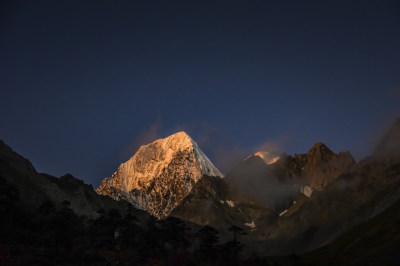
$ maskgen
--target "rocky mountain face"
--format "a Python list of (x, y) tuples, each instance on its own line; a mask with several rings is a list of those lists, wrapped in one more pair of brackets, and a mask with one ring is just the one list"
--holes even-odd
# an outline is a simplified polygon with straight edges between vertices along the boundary
[(195, 187), (183, 201), (172, 211), (171, 215), (186, 220), (203, 225), (207, 224), (215, 227), (221, 231), (226, 231), (232, 225), (245, 228), (248, 234), (247, 245), (256, 240), (265, 240), (269, 237), (268, 233), (274, 226), (281, 216), (288, 215), (300, 209), (301, 205), (310, 200), (313, 189), (321, 191), (341, 174), (350, 169), (355, 162), (352, 156), (347, 152), (336, 154), (319, 141), (307, 153), (290, 156), (283, 154), (276, 162), (268, 164), (264, 159), (256, 155), (251, 156), (238, 164), (227, 174), (226, 178), (218, 181), (209, 179), (205, 182), (198, 182)]
[(150, 144), (142, 146), (134, 156), (126, 162), (120, 165), (117, 171), (109, 178), (105, 178), (97, 190), (97, 193), (109, 196), (117, 200), (126, 200), (138, 208), (146, 211), (158, 218), (165, 218), (190, 192), (196, 183), (205, 175), (210, 176), (223, 177), (219, 170), (215, 167), (194, 141), (184, 132), (179, 132), (164, 139), (160, 139)]
[(397, 149), (400, 138), (399, 131), (399, 119), (394, 126), (382, 139), (376, 148), (373, 155), (353, 165), (337, 177), (322, 190), (313, 192), (311, 197), (303, 201), (294, 202), (274, 223), (273, 227), (265, 228), (263, 233), (266, 239), (264, 249), (269, 250), (269, 254), (281, 254), (302, 253), (325, 245), (340, 237), (343, 233), (364, 222), (368, 221), (395, 203), (400, 197), (400, 157)]
[[(349, 152), (334, 153), (323, 143), (317, 142), (307, 153), (291, 156), (283, 154), (277, 162), (268, 165), (256, 156), (250, 157), (231, 170), (221, 182), (199, 182), (193, 190), (171, 214), (171, 215), (200, 224), (209, 224), (224, 232), (232, 225), (244, 228), (248, 235), (242, 238), (242, 242), (263, 254), (285, 254), (302, 253), (328, 244), (348, 230), (361, 223), (370, 219), (385, 210), (400, 198), (400, 157), (396, 153), (399, 140), (397, 123), (384, 137), (375, 150), (374, 156), (356, 163)], [(276, 200), (275, 193), (279, 196), (280, 205), (271, 205), (271, 197)], [(283, 198), (281, 192), (288, 193)]]
[(389, 207), (371, 219), (361, 223), (353, 228), (349, 230), (329, 244), (320, 248), (303, 255), (303, 262), (307, 265), (323, 265), (327, 264), (334, 265), (378, 265), (382, 264), (389, 265), (397, 265), (399, 260), (398, 255), (398, 248), (400, 245), (400, 231), (397, 229), (400, 222), (400, 200), (397, 200)]
[(365, 221), (384, 210), (398, 198), (400, 194), (400, 164), (388, 161), (384, 162), (377, 162), (371, 159), (367, 159), (355, 165), (345, 173), (341, 175), (333, 182), (326, 187), (323, 191), (313, 193), (312, 197), (306, 201), (301, 203), (299, 208), (297, 202), (288, 208), (288, 211), (278, 219), (273, 227), (266, 230), (265, 233), (266, 238), (278, 248), (273, 250), (269, 247), (270, 253), (301, 253), (321, 246), (330, 242), (339, 236), (345, 231), (361, 222)]
[(270, 208), (279, 211), (281, 207), (287, 205), (287, 202), (295, 200), (296, 194), (301, 193), (309, 198), (314, 190), (320, 191), (342, 173), (351, 167), (355, 162), (353, 156), (348, 152), (341, 152), (337, 154), (333, 153), (326, 145), (321, 142), (317, 142), (306, 154), (296, 154), (292, 156), (284, 154), (280, 155), (278, 160), (268, 164), (264, 159), (256, 155), (248, 158), (234, 167), (227, 175), (226, 179), (228, 183), (244, 196), (251, 199), (263, 202)]
[(355, 161), (351, 154), (347, 151), (336, 154), (329, 149), (326, 145), (321, 142), (317, 142), (306, 154), (296, 154), (293, 156), (289, 156), (285, 154), (281, 155), (279, 160), (272, 166), (272, 170), (280, 180), (286, 180), (293, 179), (295, 183), (299, 184), (301, 188), (308, 187), (313, 191), (315, 190), (320, 191), (337, 177), (351, 167), (355, 162)]
[(20, 202), (24, 208), (36, 208), (45, 202), (49, 201), (56, 205), (60, 205), (64, 201), (68, 201), (72, 210), (79, 215), (84, 215), (90, 217), (95, 217), (98, 210), (102, 209), (106, 210), (115, 209), (122, 211), (129, 205), (125, 202), (117, 202), (107, 197), (101, 196), (96, 193), (91, 185), (84, 184), (83, 181), (79, 180), (68, 174), (58, 178), (42, 173), (38, 173), (29, 161), (14, 151), (2, 141), (0, 141), (0, 183), (5, 186), (15, 188)]
[[(219, 230), (223, 237), (230, 236), (229, 227), (234, 226), (246, 229), (246, 231), (250, 236), (251, 240), (258, 240), (258, 232), (255, 224), (271, 224), (271, 218), (274, 213), (261, 202), (254, 201), (245, 199), (232, 190), (230, 186), (225, 179), (204, 176), (194, 187), (185, 199), (171, 212), (170, 216), (174, 217), (200, 225), (209, 225)], [(248, 240), (246, 244), (251, 243)]]

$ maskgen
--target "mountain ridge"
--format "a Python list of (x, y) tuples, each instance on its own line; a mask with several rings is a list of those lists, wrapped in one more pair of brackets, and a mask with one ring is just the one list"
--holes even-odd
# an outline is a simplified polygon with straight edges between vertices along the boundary
[[(125, 200), (132, 195), (142, 203), (154, 208), (152, 215), (162, 220), (175, 218), (201, 226), (213, 226), (221, 232), (221, 239), (229, 241), (231, 234), (230, 229), (241, 230), (248, 235), (239, 238), (249, 251), (264, 255), (281, 255), (300, 254), (319, 248), (336, 240), (340, 241), (342, 234), (350, 230), (375, 217), (380, 220), (384, 214), (384, 224), (375, 226), (374, 236), (385, 230), (390, 206), (398, 209), (400, 197), (400, 156), (395, 151), (400, 138), (398, 134), (399, 125), (397, 121), (391, 130), (384, 136), (372, 155), (356, 163), (348, 151), (335, 153), (321, 142), (315, 143), (306, 153), (291, 155), (282, 154), (275, 163), (268, 164), (259, 156), (249, 156), (223, 178), (204, 174), (196, 157), (195, 146), (183, 135), (182, 145), (177, 148), (166, 151), (158, 147), (171, 147), (161, 140), (156, 141), (157, 145), (146, 145), (140, 151), (148, 156), (139, 160), (143, 169), (154, 169), (158, 171), (157, 167), (142, 165), (147, 160), (159, 163), (159, 159), (172, 158), (160, 172), (160, 176), (152, 178), (148, 184), (142, 184), (144, 189), (132, 189), (129, 194), (114, 187), (106, 187), (114, 197), (120, 197), (118, 202), (94, 192), (92, 187), (68, 174), (58, 178), (48, 175), (38, 173), (29, 161), (16, 153), (2, 141), (0, 141), (0, 187), (4, 193), (0, 198), (9, 203), (19, 195), (18, 204), (23, 203), (26, 207), (35, 209), (47, 200), (62, 206), (65, 201), (70, 201), (70, 206), (77, 214), (95, 218), (97, 212), (103, 208), (107, 210), (133, 208)], [(143, 220), (162, 222), (142, 211)], [(396, 233), (397, 222), (389, 224), (392, 231)], [(265, 198), (259, 197), (259, 192), (269, 196)], [(350, 242), (344, 249), (353, 249)], [(365, 236), (358, 235), (356, 239), (365, 239)], [(386, 233), (384, 239), (390, 238), (391, 234)], [(243, 180), (245, 184), (238, 184), (237, 180)], [(207, 167), (206, 157), (203, 157), (204, 163)], [(306, 194), (306, 187), (312, 190)], [(275, 192), (280, 198), (273, 198)]]
[(59, 205), (64, 201), (70, 202), (71, 206), (78, 215), (85, 215), (89, 217), (96, 217), (98, 209), (117, 209), (121, 211), (127, 207), (128, 203), (124, 202), (116, 202), (110, 198), (98, 195), (93, 189), (92, 185), (85, 184), (83, 181), (76, 178), (69, 174), (67, 174), (59, 178), (43, 173), (38, 173), (29, 160), (17, 153), (3, 141), (0, 141), (0, 178), (14, 187), (18, 188), (20, 201), (24, 208), (36, 208), (45, 202), (49, 201)]
[[(200, 182), (196, 184), (196, 189), (192, 191), (171, 214), (176, 217), (203, 225), (208, 224), (215, 227), (219, 230), (226, 231), (230, 225), (247, 228), (248, 237), (258, 241), (268, 238), (269, 228), (281, 216), (285, 216), (297, 211), (306, 202), (312, 197), (311, 181), (307, 181), (303, 168), (309, 167), (308, 171), (315, 170), (321, 180), (325, 180), (324, 172), (317, 169), (331, 169), (332, 179), (328, 179), (326, 186), (339, 175), (346, 172), (354, 163), (352, 156), (346, 152), (335, 154), (323, 142), (317, 142), (304, 154), (297, 154), (293, 156), (284, 154), (275, 163), (267, 164), (261, 157), (253, 155), (238, 163), (219, 184), (210, 181), (206, 183)], [(344, 163), (336, 164), (338, 157)], [(206, 205), (209, 210), (205, 209)]]

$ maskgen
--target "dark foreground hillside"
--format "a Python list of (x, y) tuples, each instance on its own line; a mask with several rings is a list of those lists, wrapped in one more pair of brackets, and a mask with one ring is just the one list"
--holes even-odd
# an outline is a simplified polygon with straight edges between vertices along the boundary
[(0, 177), (0, 265), (140, 265), (211, 264), (237, 264), (254, 259), (241, 257), (240, 252), (242, 247), (239, 241), (234, 240), (218, 244), (219, 232), (212, 228), (207, 226), (201, 228), (194, 225), (187, 224), (176, 218), (171, 218), (161, 221), (149, 216), (145, 219), (133, 208), (128, 208), (122, 215), (117, 209), (99, 210), (97, 218), (90, 218), (76, 215), (70, 207), (70, 203), (66, 200), (58, 207), (50, 201), (42, 202), (38, 208), (26, 208), (22, 207), (18, 190)]
[(244, 256), (241, 252), (243, 246), (239, 242), (241, 229), (233, 227), (230, 240), (222, 242), (219, 232), (208, 226), (201, 227), (175, 218), (168, 218), (164, 220), (158, 220), (144, 212), (136, 209), (125, 202), (117, 202), (107, 197), (96, 194), (91, 187), (70, 175), (59, 178), (37, 173), (29, 161), (16, 153), (1, 141), (0, 152), (0, 265), (133, 265), (220, 264), (239, 264), (245, 261), (255, 260), (255, 256), (249, 255)]
[(400, 244), (400, 200), (397, 200), (394, 204), (370, 220), (359, 225), (352, 229), (330, 244), (326, 246), (302, 256), (302, 262), (306, 264), (337, 264), (374, 265), (392, 265), (397, 264), (400, 260), (399, 256)]

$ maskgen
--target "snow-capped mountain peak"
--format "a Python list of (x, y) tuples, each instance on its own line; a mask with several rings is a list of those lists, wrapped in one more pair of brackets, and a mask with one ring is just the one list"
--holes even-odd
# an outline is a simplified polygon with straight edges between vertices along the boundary
[(157, 140), (152, 143), (141, 146), (134, 156), (120, 166), (111, 178), (105, 178), (97, 191), (100, 194), (108, 195), (116, 199), (123, 199), (127, 200), (137, 207), (148, 211), (159, 218), (165, 217), (191, 190), (193, 186), (203, 175), (223, 177), (221, 173), (212, 163), (191, 137), (186, 133), (182, 131), (165, 138)]

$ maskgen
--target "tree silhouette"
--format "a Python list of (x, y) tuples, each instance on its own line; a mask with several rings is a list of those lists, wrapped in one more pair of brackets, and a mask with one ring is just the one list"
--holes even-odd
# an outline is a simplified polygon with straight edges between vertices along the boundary
[(237, 242), (237, 234), (245, 235), (248, 233), (245, 233), (244, 229), (236, 226), (234, 225), (230, 227), (229, 230), (230, 231), (232, 231), (234, 236), (233, 239), (234, 242)]
[(226, 252), (230, 255), (232, 259), (237, 259), (237, 257), (239, 253), (243, 248), (243, 246), (237, 239), (238, 234), (240, 235), (244, 235), (248, 234), (244, 231), (244, 229), (234, 225), (229, 228), (230, 229), (228, 230), (233, 232), (233, 240), (226, 243), (223, 247)]
[(130, 213), (132, 212), (128, 209), (127, 213), (124, 216), (120, 221), (120, 225), (119, 227), (121, 232), (120, 239), (121, 247), (124, 248), (133, 248), (138, 244), (139, 234), (140, 236), (142, 230), (141, 229), (136, 223), (137, 222), (137, 218)]
[(196, 235), (199, 240), (199, 249), (202, 251), (209, 251), (214, 248), (218, 242), (219, 237), (218, 236), (219, 232), (215, 229), (207, 225), (206, 225), (198, 231)]
[(171, 217), (169, 217), (169, 218), (162, 222), (162, 235), (163, 241), (169, 245), (170, 246), (166, 248), (169, 248), (176, 252), (182, 252), (189, 247), (190, 243), (189, 242), (186, 238), (186, 233), (189, 229), (183, 221), (177, 218)]

